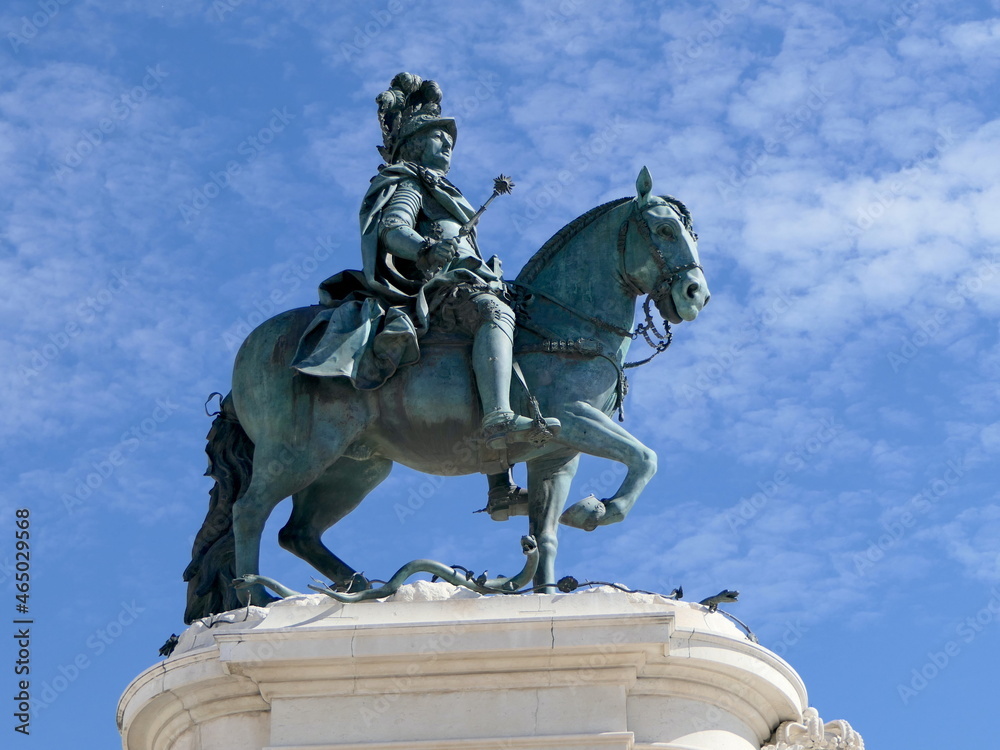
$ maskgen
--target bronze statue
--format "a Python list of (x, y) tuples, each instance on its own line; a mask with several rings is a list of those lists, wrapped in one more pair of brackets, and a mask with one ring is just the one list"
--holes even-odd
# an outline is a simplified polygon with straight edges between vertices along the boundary
[[(419, 340), (434, 323), (473, 338), (472, 363), (483, 413), (482, 428), (488, 447), (496, 449), (518, 442), (543, 442), (560, 428), (557, 419), (536, 420), (514, 413), (510, 403), (515, 317), (496, 256), (487, 264), (479, 251), (475, 227), (478, 216), (463, 194), (447, 178), (458, 129), (454, 119), (441, 117), (441, 91), (436, 82), (401, 72), (376, 100), (384, 144), (379, 150), (385, 162), (372, 180), (360, 210), (364, 291), (355, 295), (372, 294), (383, 308), (395, 308), (389, 321), (356, 318), (373, 341), (363, 341), (356, 330), (345, 333), (342, 326), (330, 326), (328, 316), (322, 315), (306, 338), (309, 342), (325, 324), (325, 338), (318, 343), (319, 356), (305, 352), (295, 368), (315, 376), (344, 375), (361, 388), (380, 386), (402, 364), (412, 363), (419, 355)], [(375, 378), (359, 379), (351, 370), (365, 368), (354, 361), (367, 355), (379, 358)], [(346, 278), (341, 273), (321, 284), (321, 293), (341, 289)], [(496, 180), (497, 192), (509, 192), (513, 184), (502, 176)], [(332, 305), (343, 304), (344, 295), (326, 294), (323, 300)]]
[[(208, 517), (197, 539), (185, 579), (189, 581), (188, 621), (247, 601), (262, 604), (272, 600), (257, 578), (263, 525), (277, 504), (291, 495), (294, 507), (278, 541), (342, 588), (368, 584), (322, 543), (322, 533), (353, 510), (389, 473), (394, 461), (438, 476), (481, 473), (503, 478), (514, 463), (526, 462), (528, 532), (537, 543), (536, 590), (554, 592), (558, 523), (588, 530), (623, 520), (656, 470), (656, 454), (610, 418), (626, 395), (625, 358), (632, 339), (653, 329), (650, 303), (671, 323), (694, 320), (709, 298), (689, 212), (678, 199), (653, 194), (650, 173), (643, 167), (636, 182), (637, 195), (600, 205), (565, 226), (534, 255), (514, 281), (504, 284), (498, 264), (483, 261), (477, 249), (472, 208), (445, 176), (456, 131), (453, 122), (439, 116), (440, 89), (404, 73), (379, 98), (387, 163), (373, 181), (361, 210), (364, 269), (331, 276), (322, 286), (322, 305), (287, 311), (261, 324), (245, 341), (236, 358), (232, 386), (209, 435), (210, 474), (217, 480)], [(620, 462), (628, 469), (621, 486), (609, 498), (586, 497), (563, 511), (581, 452)], [(647, 294), (647, 323), (633, 329), (636, 298)], [(237, 599), (230, 581), (239, 575), (248, 584)], [(512, 338), (518, 378), (510, 378)]]

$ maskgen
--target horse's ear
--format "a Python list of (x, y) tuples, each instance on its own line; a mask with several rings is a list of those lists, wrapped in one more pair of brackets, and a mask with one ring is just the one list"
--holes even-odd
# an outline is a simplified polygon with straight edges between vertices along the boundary
[(653, 181), (650, 173), (646, 166), (643, 166), (637, 178), (636, 183), (637, 197), (636, 199), (640, 206), (644, 205), (647, 202), (652, 190)]

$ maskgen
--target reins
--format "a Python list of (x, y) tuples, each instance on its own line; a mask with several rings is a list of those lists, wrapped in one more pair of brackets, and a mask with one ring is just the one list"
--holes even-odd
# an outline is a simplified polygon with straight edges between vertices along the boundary
[[(634, 204), (630, 214), (622, 223), (618, 233), (617, 249), (621, 267), (620, 275), (629, 290), (637, 297), (645, 294), (634, 282), (628, 272), (626, 261), (628, 227), (632, 224), (651, 251), (660, 273), (659, 283), (646, 297), (643, 306), (645, 321), (630, 330), (579, 310), (547, 292), (542, 291), (525, 282), (509, 281), (507, 285), (523, 291), (513, 295), (518, 301), (517, 325), (543, 339), (538, 345), (517, 348), (518, 353), (539, 352), (604, 358), (614, 365), (618, 374), (615, 408), (618, 412), (619, 421), (624, 421), (623, 403), (628, 390), (628, 382), (624, 370), (647, 364), (669, 347), (672, 341), (670, 322), (663, 318), (664, 332), (659, 331), (649, 306), (670, 294), (672, 285), (683, 272), (702, 268), (696, 261), (672, 268), (652, 238), (648, 225), (636, 217), (639, 212), (638, 204)], [(655, 351), (644, 359), (623, 364), (606, 352), (601, 342), (593, 339), (560, 339), (527, 320), (528, 316), (524, 308), (525, 293), (548, 301), (598, 329), (632, 340), (641, 337)]]

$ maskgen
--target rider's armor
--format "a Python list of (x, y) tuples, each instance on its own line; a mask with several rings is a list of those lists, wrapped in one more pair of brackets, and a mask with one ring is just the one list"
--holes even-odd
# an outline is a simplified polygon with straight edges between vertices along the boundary
[[(417, 281), (424, 286), (418, 293), (430, 310), (441, 303), (463, 311), (456, 317), (461, 326), (474, 335), (473, 361), (483, 412), (483, 434), (489, 448), (504, 449), (509, 443), (544, 440), (560, 428), (557, 420), (529, 419), (512, 411), (509, 397), (515, 320), (500, 273), (485, 263), (476, 245), (474, 233), (464, 229), (455, 204), (468, 204), (443, 173), (430, 165), (402, 161), (403, 144), (424, 133), (447, 132), (453, 141), (458, 134), (454, 120), (440, 117), (440, 90), (435, 83), (402, 73), (394, 79), (391, 89), (377, 98), (385, 145), (380, 150), (388, 164), (399, 165), (411, 174), (394, 181), (392, 193), (380, 210), (378, 221), (378, 259), (387, 275), (398, 277), (400, 286)], [(393, 233), (405, 228), (417, 233), (424, 243), (416, 259), (393, 249)], [(432, 252), (435, 247), (448, 239), (451, 255)], [(447, 295), (441, 295), (441, 286), (447, 286)], [(450, 153), (442, 168), (446, 171)]]

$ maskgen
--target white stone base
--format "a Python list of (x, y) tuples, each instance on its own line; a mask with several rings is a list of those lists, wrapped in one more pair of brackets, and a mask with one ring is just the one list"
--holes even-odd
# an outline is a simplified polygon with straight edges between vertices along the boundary
[(778, 656), (752, 642), (726, 618), (699, 605), (605, 588), (566, 595), (481, 596), (449, 584), (417, 582), (388, 600), (343, 605), (321, 595), (290, 598), (264, 609), (239, 610), (192, 626), (183, 634), (173, 656), (141, 674), (125, 691), (117, 713), (125, 750), (537, 750), (553, 748), (580, 750), (760, 750), (781, 723), (802, 721), (807, 704), (805, 687), (796, 673)]

